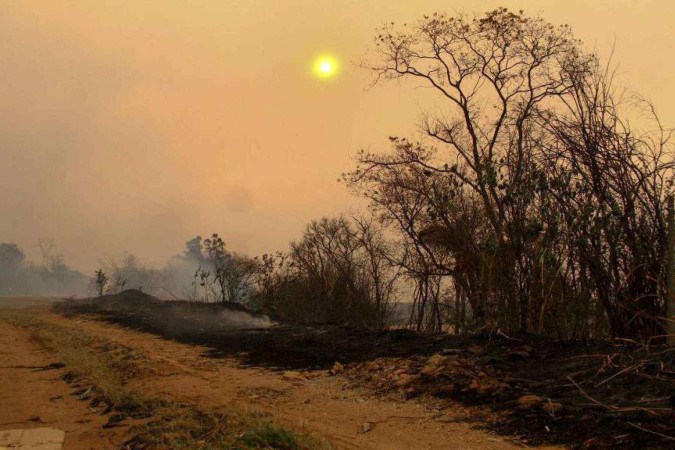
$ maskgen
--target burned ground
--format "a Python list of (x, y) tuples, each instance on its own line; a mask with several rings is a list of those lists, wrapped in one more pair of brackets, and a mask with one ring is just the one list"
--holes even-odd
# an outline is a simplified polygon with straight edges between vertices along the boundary
[(248, 326), (233, 327), (214, 319), (230, 313), (250, 314), (241, 307), (227, 305), (162, 302), (136, 292), (128, 292), (118, 296), (65, 302), (54, 306), (56, 311), (69, 316), (92, 315), (102, 320), (183, 342), (209, 347), (208, 356), (215, 358), (236, 357), (242, 364), (282, 370), (323, 370), (332, 368), (352, 384), (368, 387), (374, 394), (398, 397), (425, 397), (431, 402), (456, 402), (474, 407), (477, 422), (508, 435), (518, 434), (529, 444), (555, 443), (588, 448), (672, 448), (674, 434), (672, 400), (674, 381), (675, 350), (657, 346), (648, 347), (629, 342), (555, 342), (529, 336), (486, 335), (462, 337), (443, 334), (425, 335), (405, 330), (372, 331), (334, 326), (309, 327), (277, 324), (263, 328)]

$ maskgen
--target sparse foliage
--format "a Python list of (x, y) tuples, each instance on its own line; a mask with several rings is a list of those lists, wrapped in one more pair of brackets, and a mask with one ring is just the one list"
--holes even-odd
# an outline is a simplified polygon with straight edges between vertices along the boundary
[(388, 248), (378, 227), (372, 221), (361, 219), (349, 220), (342, 217), (330, 219), (326, 218), (310, 223), (299, 241), (292, 243), (288, 255), (264, 255), (260, 261), (258, 301), (263, 311), (278, 319), (309, 323), (321, 323), (328, 322), (378, 328), (386, 327), (395, 293), (398, 271), (389, 264), (387, 256)]
[(95, 273), (95, 284), (98, 296), (100, 297), (103, 296), (106, 291), (108, 284), (109, 279), (106, 273), (102, 269), (98, 269)]
[(257, 271), (257, 264), (252, 260), (245, 256), (227, 251), (224, 241), (218, 234), (213, 234), (211, 238), (204, 240), (203, 244), (204, 248), (204, 254), (211, 267), (210, 276), (212, 276), (219, 288), (219, 296), (218, 301), (229, 302), (244, 303), (248, 297), (252, 288), (253, 279)]
[[(568, 26), (554, 26), (541, 19), (499, 8), (475, 19), (435, 14), (409, 26), (388, 26), (376, 37), (378, 60), (371, 67), (378, 80), (411, 79), (433, 88), (448, 108), (443, 113), (425, 115), (421, 129), (428, 139), (419, 143), (392, 137), (392, 153), (360, 153), (358, 167), (344, 178), (355, 191), (369, 199), (384, 223), (398, 229), (401, 242), (397, 263), (415, 283), (414, 321), (418, 329), (439, 330), (445, 322), (459, 329), (501, 328), (573, 337), (599, 336), (606, 332), (616, 336), (644, 339), (662, 333), (663, 299), (662, 293), (665, 240), (663, 202), (671, 187), (673, 162), (669, 146), (670, 133), (664, 130), (649, 103), (623, 101), (612, 87), (612, 73), (602, 69), (596, 56), (584, 52)], [(653, 119), (641, 128), (630, 117)]]

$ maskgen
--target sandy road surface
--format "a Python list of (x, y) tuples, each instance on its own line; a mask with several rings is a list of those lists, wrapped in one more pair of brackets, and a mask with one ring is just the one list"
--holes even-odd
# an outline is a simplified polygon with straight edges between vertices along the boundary
[[(324, 371), (310, 377), (258, 368), (241, 367), (234, 359), (216, 359), (205, 356), (207, 348), (184, 344), (93, 320), (69, 319), (42, 311), (41, 318), (141, 351), (144, 356), (145, 374), (131, 384), (131, 388), (142, 390), (150, 395), (195, 405), (205, 409), (229, 405), (271, 413), (278, 422), (296, 430), (325, 438), (339, 449), (509, 449), (518, 447), (503, 438), (473, 428), (462, 420), (462, 411), (457, 407), (445, 411), (431, 410), (415, 401), (399, 402), (369, 397), (365, 391), (345, 387), (345, 380), (339, 377), (329, 377)], [(28, 426), (30, 415), (40, 415), (41, 420), (66, 431), (66, 448), (104, 448), (122, 443), (124, 428), (101, 429), (106, 419), (89, 411), (87, 404), (70, 395), (72, 388), (58, 378), (60, 370), (38, 371), (13, 367), (45, 365), (55, 361), (30, 341), (26, 331), (0, 322), (0, 357), (4, 362), (0, 372), (3, 380), (11, 380), (0, 384), (0, 429)]]
[[(204, 356), (208, 348), (183, 344), (93, 320), (72, 320), (49, 314), (48, 319), (65, 326), (70, 326), (95, 336), (99, 336), (143, 352), (153, 375), (141, 378), (135, 387), (157, 395), (207, 408), (229, 405), (250, 409), (259, 409), (273, 414), (277, 421), (292, 428), (326, 438), (338, 448), (353, 449), (507, 449), (516, 447), (501, 438), (481, 431), (474, 430), (464, 423), (452, 423), (458, 416), (457, 411), (430, 411), (415, 402), (394, 402), (367, 398), (367, 394), (344, 388), (344, 380), (327, 376), (323, 372), (319, 377), (295, 379), (292, 373), (280, 373), (264, 369), (240, 367), (233, 359), (215, 359)], [(363, 433), (365, 422), (373, 423), (372, 430)]]
[(29, 331), (14, 327), (0, 320), (0, 430), (52, 427), (66, 431), (64, 449), (97, 449), (118, 448), (123, 441), (123, 429), (103, 429), (102, 425), (107, 422), (107, 418), (91, 411), (87, 403), (79, 400), (73, 394), (73, 388), (59, 378), (65, 370), (52, 368), (48, 365), (59, 362), (30, 340)]

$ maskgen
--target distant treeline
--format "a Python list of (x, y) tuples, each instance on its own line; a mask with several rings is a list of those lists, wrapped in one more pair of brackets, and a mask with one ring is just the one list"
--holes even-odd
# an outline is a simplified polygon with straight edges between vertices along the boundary
[(381, 229), (372, 222), (354, 219), (336, 218), (312, 222), (298, 242), (291, 243), (290, 250), (253, 258), (228, 250), (222, 238), (217, 233), (204, 240), (199, 235), (186, 243), (184, 253), (173, 257), (161, 270), (144, 267), (133, 255), (126, 255), (120, 263), (110, 260), (97, 270), (92, 282), (99, 293), (112, 294), (128, 289), (137, 289), (165, 299), (183, 299), (200, 302), (223, 302), (243, 304), (256, 312), (264, 313), (277, 320), (310, 323), (335, 323), (366, 327), (381, 328), (389, 325), (396, 292), (397, 271), (385, 260), (386, 246)]
[(6, 296), (17, 295), (56, 295), (69, 296), (86, 295), (89, 277), (68, 267), (61, 256), (51, 254), (48, 250), (52, 247), (41, 240), (40, 245), (43, 252), (43, 264), (38, 264), (27, 261), (24, 251), (14, 243), (0, 243), (0, 295)]

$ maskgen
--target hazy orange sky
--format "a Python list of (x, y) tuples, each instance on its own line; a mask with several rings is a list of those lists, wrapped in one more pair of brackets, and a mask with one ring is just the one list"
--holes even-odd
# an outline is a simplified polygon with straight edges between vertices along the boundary
[[(37, 238), (52, 237), (69, 264), (91, 273), (98, 259), (128, 250), (153, 265), (181, 251), (183, 242), (197, 234), (221, 233), (232, 249), (253, 254), (285, 248), (309, 220), (355, 208), (357, 203), (336, 179), (352, 166), (352, 157), (359, 148), (387, 149), (387, 136), (412, 134), (421, 111), (433, 102), (430, 92), (404, 82), (366, 90), (372, 76), (355, 65), (364, 59), (376, 27), (387, 21), (409, 21), (436, 10), (476, 13), (502, 6), (541, 14), (553, 23), (568, 23), (588, 47), (607, 57), (616, 40), (615, 62), (619, 64), (620, 82), (654, 100), (665, 124), (675, 124), (675, 64), (672, 55), (675, 38), (675, 2), (668, 0), (506, 1), (452, 0), (188, 0), (6, 1), (0, 2), (0, 242), (17, 242), (32, 256)], [(314, 55), (329, 51), (341, 62), (340, 75), (329, 81), (312, 78), (310, 68)]]

